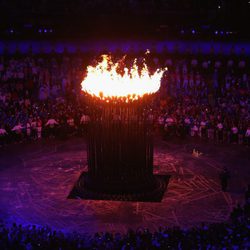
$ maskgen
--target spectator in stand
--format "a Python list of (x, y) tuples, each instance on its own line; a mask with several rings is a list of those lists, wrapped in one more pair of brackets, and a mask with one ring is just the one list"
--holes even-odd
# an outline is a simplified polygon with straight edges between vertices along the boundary
[(6, 141), (7, 131), (3, 128), (0, 127), (0, 145), (1, 147), (5, 145)]
[(206, 123), (205, 119), (202, 119), (200, 123), (200, 134), (201, 138), (206, 138), (207, 136), (207, 121)]
[(231, 129), (232, 134), (231, 135), (231, 142), (236, 144), (238, 141), (238, 130), (237, 126), (233, 125), (233, 127)]
[(87, 130), (88, 130), (88, 126), (90, 122), (90, 116), (84, 113), (83, 113), (80, 120), (80, 134), (82, 135), (86, 134)]
[(249, 146), (250, 146), (250, 126), (248, 126), (248, 127), (245, 134), (246, 140), (246, 145)]
[(68, 134), (71, 135), (74, 133), (75, 129), (75, 124), (74, 119), (72, 115), (69, 115), (68, 119), (67, 120)]
[(52, 118), (49, 118), (46, 124), (44, 125), (46, 125), (48, 129), (48, 133), (47, 133), (49, 137), (54, 137), (55, 135), (55, 129), (58, 124), (59, 124), (55, 119), (51, 117)]
[(35, 118), (33, 117), (30, 122), (31, 126), (31, 136), (34, 141), (37, 137), (37, 123)]
[(23, 126), (19, 123), (13, 127), (11, 131), (13, 131), (13, 135), (15, 143), (16, 142), (20, 142), (22, 140), (23, 134), (22, 135)]
[(217, 141), (220, 143), (224, 142), (223, 141), (223, 124), (219, 121), (216, 127), (217, 131)]
[(31, 119), (29, 119), (26, 124), (26, 135), (28, 139), (28, 141), (31, 137)]
[(165, 123), (164, 127), (165, 133), (165, 140), (168, 136), (168, 135), (172, 136), (173, 134), (174, 129), (175, 125), (175, 121), (174, 120), (171, 116), (172, 115), (166, 115)]
[(40, 139), (42, 138), (42, 120), (38, 117), (36, 122), (37, 128), (37, 138)]
[(198, 137), (199, 133), (199, 129), (196, 122), (194, 122), (194, 124), (191, 129), (191, 136), (194, 137)]

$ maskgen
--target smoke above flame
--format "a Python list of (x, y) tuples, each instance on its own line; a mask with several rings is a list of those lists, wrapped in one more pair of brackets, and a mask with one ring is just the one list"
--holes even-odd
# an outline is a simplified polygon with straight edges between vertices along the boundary
[(86, 76), (81, 84), (83, 91), (93, 96), (103, 100), (108, 100), (113, 98), (117, 99), (121, 98), (127, 101), (133, 101), (138, 99), (142, 97), (146, 94), (152, 94), (158, 91), (160, 87), (161, 81), (163, 74), (166, 69), (158, 69), (151, 75), (146, 64), (144, 59), (142, 64), (142, 68), (137, 65), (137, 60), (135, 59), (133, 63), (131, 68), (126, 67), (123, 63), (125, 57), (119, 61), (115, 63), (112, 60), (111, 56), (107, 55), (102, 55), (102, 61), (95, 66), (88, 66), (87, 69)]

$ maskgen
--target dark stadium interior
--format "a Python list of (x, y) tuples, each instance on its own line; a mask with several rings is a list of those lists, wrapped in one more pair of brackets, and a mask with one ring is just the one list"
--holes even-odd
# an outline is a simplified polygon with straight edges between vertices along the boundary
[[(249, 1), (245, 0), (240, 1), (234, 0), (213, 0), (209, 1), (187, 0), (178, 1), (168, 0), (147, 0), (143, 1), (131, 0), (111, 0), (107, 1), (103, 0), (97, 1), (93, 0), (52, 1), (46, 0), (37, 2), (30, 0), (21, 1), (5, 0), (1, 0), (0, 5), (1, 25), (0, 27), (1, 35), (9, 38), (16, 37), (21, 37), (54, 38), (77, 38), (82, 37), (87, 38), (91, 37), (96, 38), (105, 37), (138, 38), (156, 36), (162, 38), (179, 37), (187, 39), (193, 37), (192, 32), (193, 28), (201, 37), (211, 38), (211, 34), (216, 39), (224, 39), (224, 36), (216, 35), (214, 31), (221, 30), (226, 32), (230, 32), (231, 39), (245, 38), (249, 38), (249, 27), (248, 22), (250, 11), (250, 6)], [(42, 29), (47, 29), (49, 32), (38, 32)]]
[[(108, 249), (136, 250), (153, 249), (250, 249), (250, 30), (249, 26), (250, 0), (144, 0), (40, 0), (0, 0), (0, 250), (19, 249), (25, 250), (46, 249)], [(144, 84), (136, 90), (134, 79), (139, 82), (145, 78), (155, 89), (149, 91)], [(133, 87), (129, 94), (122, 94), (128, 85), (118, 86), (124, 79)], [(99, 87), (97, 94), (93, 94), (94, 88), (89, 87), (88, 82)], [(107, 68), (104, 59), (103, 54), (107, 57)], [(106, 92), (100, 88), (106, 84)], [(159, 181), (155, 176), (163, 176)], [(107, 77), (111, 71), (114, 75)]]

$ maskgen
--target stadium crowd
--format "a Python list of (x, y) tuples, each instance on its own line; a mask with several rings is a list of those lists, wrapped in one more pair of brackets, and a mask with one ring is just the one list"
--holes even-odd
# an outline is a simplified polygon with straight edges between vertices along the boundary
[(25, 226), (13, 224), (10, 228), (3, 224), (0, 227), (0, 245), (2, 250), (13, 249), (33, 250), (38, 249), (52, 249), (56, 250), (73, 249), (99, 249), (106, 250), (117, 249), (121, 250), (170, 249), (246, 249), (250, 249), (250, 185), (246, 193), (246, 201), (243, 207), (239, 205), (232, 211), (231, 216), (228, 222), (211, 224), (207, 225), (203, 222), (201, 226), (186, 229), (182, 229), (178, 227), (169, 228), (160, 227), (156, 232), (151, 232), (147, 229), (140, 228), (136, 231), (130, 230), (125, 234), (106, 232), (102, 232), (91, 235), (81, 235), (77, 233), (73, 233), (67, 234), (60, 231), (55, 231), (46, 226), (41, 227), (35, 226)]
[[(211, 54), (207, 56), (189, 54), (184, 55), (166, 53), (161, 54), (151, 53), (146, 60), (151, 69), (168, 66), (168, 70), (164, 76), (159, 94), (155, 101), (154, 116), (155, 124), (165, 139), (176, 136), (183, 137), (189, 136), (197, 137), (218, 143), (230, 143), (250, 145), (250, 74), (247, 57), (234, 55), (226, 56)], [(62, 54), (51, 53), (51, 54), (1, 56), (0, 61), (0, 139), (1, 145), (13, 142), (21, 142), (25, 140), (34, 140), (52, 136), (65, 137), (75, 134), (83, 134), (86, 122), (88, 122), (88, 108), (81, 93), (81, 88), (80, 84), (84, 77), (84, 70), (90, 61), (91, 55), (70, 54), (66, 51)], [(126, 63), (131, 64), (133, 59), (127, 56)], [(136, 55), (139, 63), (142, 55)]]
[[(250, 145), (250, 78), (249, 63), (246, 57), (214, 55), (204, 56), (199, 55), (159, 54), (152, 53), (146, 59), (151, 69), (168, 66), (168, 70), (164, 75), (162, 85), (154, 104), (154, 116), (155, 126), (165, 139), (172, 137), (195, 137), (217, 143), (230, 143)], [(0, 61), (0, 145), (40, 139), (48, 137), (57, 137), (64, 138), (75, 134), (83, 135), (89, 119), (89, 111), (81, 92), (80, 84), (84, 76), (84, 68), (90, 63), (90, 56), (78, 55), (71, 55), (66, 53), (61, 55), (55, 54), (1, 56)], [(0, 225), (0, 243), (1, 249), (23, 249), (27, 250), (40, 249), (173, 249), (250, 249), (250, 212), (249, 189), (246, 195), (246, 203), (244, 207), (239, 206), (232, 211), (230, 222), (212, 224), (188, 229), (174, 228), (160, 228), (153, 233), (148, 230), (140, 229), (136, 231), (130, 231), (126, 234), (98, 233), (93, 236), (82, 236), (76, 233), (70, 235), (60, 232), (54, 231), (48, 227), (24, 226), (19, 226), (15, 224), (11, 227)], [(127, 57), (127, 63), (131, 63), (131, 58)]]

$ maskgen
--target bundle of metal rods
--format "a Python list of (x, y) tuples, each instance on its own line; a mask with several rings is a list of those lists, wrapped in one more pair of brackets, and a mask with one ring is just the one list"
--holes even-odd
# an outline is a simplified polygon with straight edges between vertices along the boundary
[(153, 176), (153, 151), (152, 128), (152, 122), (149, 118), (149, 114), (151, 97), (147, 96), (135, 101), (127, 102), (120, 99), (104, 101), (94, 97), (89, 97), (90, 117), (90, 121), (88, 135), (88, 178), (85, 184), (89, 189), (117, 193), (128, 193), (134, 191), (145, 191), (152, 188), (155, 184)]

